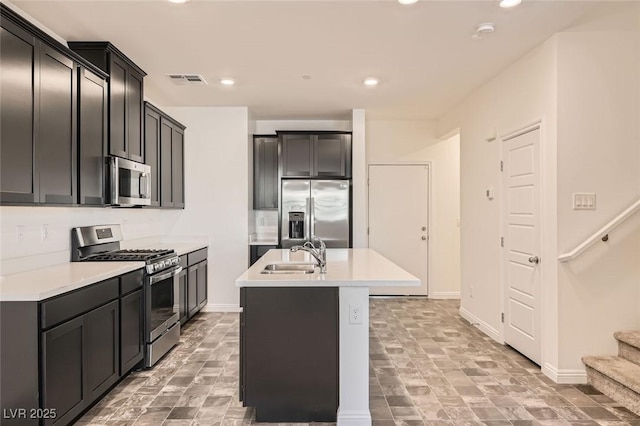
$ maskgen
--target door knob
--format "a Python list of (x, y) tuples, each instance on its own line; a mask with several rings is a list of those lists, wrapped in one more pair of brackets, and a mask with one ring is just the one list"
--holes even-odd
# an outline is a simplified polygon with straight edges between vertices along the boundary
[(423, 240), (427, 240), (427, 237), (423, 235), (421, 238)]
[(531, 263), (533, 263), (538, 264), (540, 260), (539, 259), (537, 256), (531, 256), (533, 257), (529, 257), (528, 261)]

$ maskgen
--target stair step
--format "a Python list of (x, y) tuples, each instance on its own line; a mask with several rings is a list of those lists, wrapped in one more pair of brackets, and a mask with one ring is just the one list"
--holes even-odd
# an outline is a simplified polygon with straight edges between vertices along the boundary
[(614, 333), (614, 337), (619, 341), (631, 346), (635, 347), (636, 349), (640, 350), (640, 331), (619, 331)]
[(622, 358), (615, 356), (588, 356), (581, 358), (584, 364), (619, 383), (640, 395), (640, 366)]

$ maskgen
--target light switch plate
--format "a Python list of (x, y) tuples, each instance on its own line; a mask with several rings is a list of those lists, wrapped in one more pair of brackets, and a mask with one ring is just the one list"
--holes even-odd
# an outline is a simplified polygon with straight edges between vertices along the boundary
[(573, 210), (596, 210), (596, 193), (573, 193)]

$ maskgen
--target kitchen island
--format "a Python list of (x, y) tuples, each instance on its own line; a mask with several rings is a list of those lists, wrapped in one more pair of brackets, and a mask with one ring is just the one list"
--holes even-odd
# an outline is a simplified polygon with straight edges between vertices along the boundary
[(240, 338), (240, 396), (244, 405), (256, 407), (256, 421), (287, 422), (335, 421), (340, 425), (370, 425), (369, 398), (369, 286), (419, 286), (421, 281), (371, 249), (326, 249), (327, 273), (321, 274), (316, 266), (313, 273), (263, 274), (265, 267), (275, 264), (315, 264), (313, 257), (304, 252), (293, 253), (288, 250), (271, 250), (235, 281), (241, 289), (241, 304), (242, 308)]

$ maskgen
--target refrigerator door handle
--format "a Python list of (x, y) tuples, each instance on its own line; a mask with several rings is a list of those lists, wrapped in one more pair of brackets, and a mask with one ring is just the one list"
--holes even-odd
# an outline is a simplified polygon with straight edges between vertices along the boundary
[(310, 232), (309, 239), (310, 239), (315, 236), (315, 200), (312, 196), (310, 199), (310, 210), (309, 208), (310, 214)]
[(306, 212), (304, 236), (305, 241), (311, 240), (310, 239), (310, 234), (312, 215), (311, 210), (312, 198), (306, 198)]

